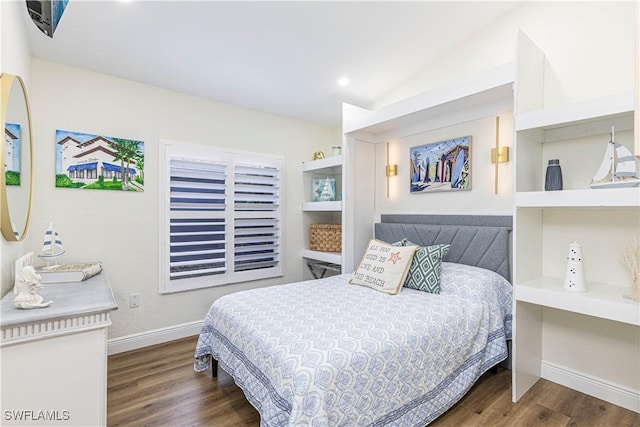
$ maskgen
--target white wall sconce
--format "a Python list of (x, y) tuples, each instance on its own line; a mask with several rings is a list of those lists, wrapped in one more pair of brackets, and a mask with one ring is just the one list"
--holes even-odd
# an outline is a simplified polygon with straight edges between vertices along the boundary
[(387, 141), (386, 148), (386, 171), (387, 189), (386, 187), (387, 193), (387, 198), (389, 198), (390, 194), (390, 177), (398, 175), (397, 174), (397, 164), (390, 164), (389, 161), (389, 144)]
[(495, 165), (494, 188), (494, 193), (498, 195), (498, 184), (499, 180), (498, 175), (499, 170), (498, 168), (500, 163), (504, 163), (509, 161), (509, 146), (500, 147), (499, 128), (499, 117), (496, 117), (496, 121), (495, 138), (496, 138), (495, 147), (491, 149), (491, 163)]

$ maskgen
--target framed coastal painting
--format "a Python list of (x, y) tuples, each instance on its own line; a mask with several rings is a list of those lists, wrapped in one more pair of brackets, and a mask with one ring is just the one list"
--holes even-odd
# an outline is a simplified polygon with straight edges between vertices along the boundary
[(336, 201), (336, 186), (334, 178), (320, 178), (318, 179), (312, 179), (312, 202), (331, 201)]
[(465, 136), (417, 146), (410, 148), (410, 193), (421, 193), (471, 190), (471, 136)]
[(6, 123), (5, 128), (4, 164), (5, 176), (5, 184), (8, 186), (20, 186), (21, 161), (21, 156), (20, 152), (21, 148), (21, 128), (20, 124)]
[(130, 139), (112, 137), (61, 130), (57, 130), (55, 139), (56, 145), (56, 187), (62, 188), (110, 190), (140, 192), (144, 191), (144, 142)]

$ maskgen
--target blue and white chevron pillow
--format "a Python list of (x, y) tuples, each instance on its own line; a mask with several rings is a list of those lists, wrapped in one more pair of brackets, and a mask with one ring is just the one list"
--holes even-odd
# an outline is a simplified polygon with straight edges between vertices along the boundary
[[(425, 247), (418, 247), (415, 253), (403, 286), (408, 288), (415, 289), (436, 294), (440, 293), (441, 264), (443, 258), (447, 253), (450, 247), (450, 244), (439, 244)], [(393, 243), (394, 246), (419, 246), (406, 239)]]

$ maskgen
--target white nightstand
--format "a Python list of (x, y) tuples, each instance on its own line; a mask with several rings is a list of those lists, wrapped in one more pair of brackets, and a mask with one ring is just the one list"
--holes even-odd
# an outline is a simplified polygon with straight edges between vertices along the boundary
[(0, 425), (55, 425), (94, 426), (106, 425), (107, 357), (107, 327), (112, 323), (108, 314), (118, 306), (106, 276), (104, 272), (83, 282), (51, 284), (47, 285), (38, 292), (46, 301), (54, 300), (48, 308), (25, 310), (16, 309), (13, 304), (14, 295), (12, 290), (2, 298), (0, 315), (1, 417)]

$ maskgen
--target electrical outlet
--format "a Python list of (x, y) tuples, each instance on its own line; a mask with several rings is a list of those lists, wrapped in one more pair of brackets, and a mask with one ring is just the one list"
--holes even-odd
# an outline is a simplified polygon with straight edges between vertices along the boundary
[(129, 307), (132, 308), (136, 308), (140, 306), (140, 295), (138, 294), (130, 294), (129, 299)]

